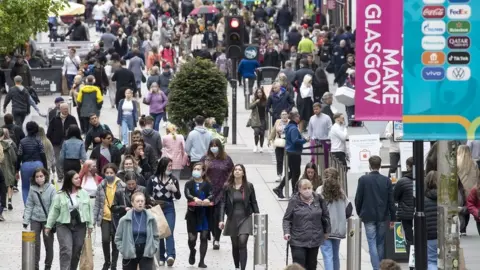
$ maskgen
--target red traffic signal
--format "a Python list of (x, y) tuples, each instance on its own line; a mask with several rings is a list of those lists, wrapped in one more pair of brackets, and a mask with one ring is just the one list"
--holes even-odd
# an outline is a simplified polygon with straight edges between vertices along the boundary
[(233, 18), (230, 23), (230, 26), (233, 28), (238, 28), (240, 26), (240, 22), (237, 20), (239, 19)]

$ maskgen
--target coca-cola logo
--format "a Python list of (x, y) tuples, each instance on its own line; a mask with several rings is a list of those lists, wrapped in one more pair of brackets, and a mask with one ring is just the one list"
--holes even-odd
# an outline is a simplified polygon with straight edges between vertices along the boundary
[(442, 18), (445, 16), (446, 10), (445, 12), (445, 7), (441, 6), (425, 6), (423, 9), (422, 14), (424, 18)]

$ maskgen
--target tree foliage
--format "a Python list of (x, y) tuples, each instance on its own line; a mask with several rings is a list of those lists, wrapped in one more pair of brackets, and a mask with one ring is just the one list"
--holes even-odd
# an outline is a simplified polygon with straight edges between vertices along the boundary
[(170, 83), (169, 104), (168, 106), (169, 120), (177, 126), (180, 132), (185, 134), (188, 130), (188, 124), (198, 115), (202, 115), (205, 117), (214, 117), (219, 125), (222, 123), (228, 111), (228, 101), (226, 93), (227, 85), (227, 81), (225, 77), (211, 61), (196, 58), (182, 65), (179, 71)]
[(48, 19), (50, 11), (51, 12), (57, 15), (64, 5), (68, 5), (68, 0), (0, 0), (0, 53), (8, 53), (16, 49), (19, 45), (23, 45), (33, 36), (40, 32), (48, 30)]

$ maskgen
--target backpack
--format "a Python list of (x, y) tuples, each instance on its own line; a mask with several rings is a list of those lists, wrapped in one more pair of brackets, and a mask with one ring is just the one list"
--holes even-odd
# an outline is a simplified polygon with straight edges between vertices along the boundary
[[(117, 138), (113, 138), (112, 143), (113, 146), (118, 150), (119, 150), (121, 155), (123, 155), (125, 152), (126, 148), (121, 141)], [(104, 131), (106, 130), (110, 131), (110, 130), (105, 124), (101, 124), (102, 127)]]
[(40, 102), (38, 95), (35, 90), (31, 87), (29, 88), (28, 89), (29, 95), (30, 95), (35, 103), (35, 104), (39, 104)]

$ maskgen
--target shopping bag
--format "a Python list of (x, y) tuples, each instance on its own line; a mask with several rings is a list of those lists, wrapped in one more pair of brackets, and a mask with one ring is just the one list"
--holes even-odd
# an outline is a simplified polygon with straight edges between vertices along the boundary
[(154, 217), (157, 223), (158, 232), (161, 240), (168, 237), (171, 235), (171, 232), (167, 221), (160, 206), (161, 205), (157, 205), (149, 210)]
[(355, 104), (354, 99), (355, 101), (355, 91), (354, 89), (347, 86), (338, 87), (335, 93), (335, 97), (338, 102), (343, 104), (346, 106), (354, 106)]
[(84, 244), (82, 249), (82, 253), (80, 257), (80, 270), (92, 270), (94, 269), (93, 260), (93, 256), (92, 241), (90, 237), (86, 237), (84, 241)]

